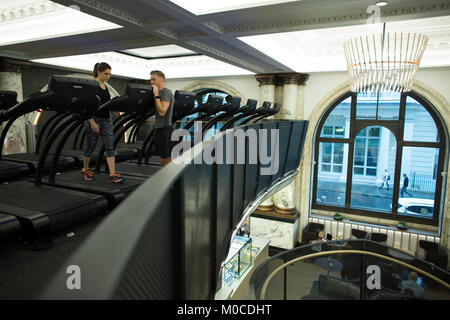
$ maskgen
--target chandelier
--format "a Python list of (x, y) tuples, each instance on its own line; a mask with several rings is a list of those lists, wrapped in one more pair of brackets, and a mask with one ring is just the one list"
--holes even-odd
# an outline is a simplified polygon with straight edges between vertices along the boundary
[(351, 91), (356, 92), (372, 91), (377, 93), (387, 91), (405, 92), (410, 91), (421, 60), (429, 38), (423, 34), (394, 32), (392, 33), (385, 33), (385, 23), (383, 23), (383, 34), (374, 34), (357, 37), (344, 42), (344, 51), (346, 58), (348, 71), (351, 84)]

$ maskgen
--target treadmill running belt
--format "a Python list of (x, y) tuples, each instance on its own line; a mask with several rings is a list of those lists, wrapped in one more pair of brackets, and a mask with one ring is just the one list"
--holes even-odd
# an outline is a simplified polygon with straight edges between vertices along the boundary
[(124, 175), (131, 175), (131, 176), (135, 174), (138, 175), (146, 176), (150, 177), (158, 171), (162, 169), (162, 166), (152, 165), (137, 165), (137, 163), (131, 162), (124, 162), (120, 163), (116, 163), (116, 171)]
[(22, 230), (33, 235), (41, 230), (45, 233), (56, 231), (84, 220), (95, 215), (102, 214), (106, 211), (108, 204), (105, 198), (101, 196), (71, 190), (61, 189), (57, 189), (53, 187), (42, 185), (38, 187), (28, 182), (19, 182), (17, 183), (0, 185), (0, 213), (14, 216), (18, 218), (22, 226)]

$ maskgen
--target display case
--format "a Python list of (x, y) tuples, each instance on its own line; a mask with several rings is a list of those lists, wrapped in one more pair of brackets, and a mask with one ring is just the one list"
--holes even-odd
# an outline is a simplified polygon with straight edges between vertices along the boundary
[(248, 237), (238, 236), (234, 236), (230, 249), (229, 254), (226, 260), (222, 272), (222, 282), (224, 286), (230, 287), (233, 283), (235, 279), (239, 279), (248, 269), (253, 264), (252, 247), (252, 239)]

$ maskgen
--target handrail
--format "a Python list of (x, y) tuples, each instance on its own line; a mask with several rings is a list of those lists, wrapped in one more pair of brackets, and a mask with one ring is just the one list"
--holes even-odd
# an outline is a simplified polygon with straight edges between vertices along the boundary
[(414, 270), (422, 274), (444, 286), (448, 289), (450, 289), (450, 285), (444, 281), (425, 271), (402, 261), (397, 260), (393, 258), (376, 253), (371, 252), (367, 251), (357, 250), (335, 250), (331, 251), (327, 251), (310, 254), (303, 256), (295, 258), (286, 262), (274, 270), (266, 279), (261, 290), (261, 299), (264, 300), (266, 291), (269, 283), (276, 274), (280, 271), (285, 268), (289, 265), (296, 262), (311, 258), (333, 254), (361, 254), (373, 256), (393, 262)]

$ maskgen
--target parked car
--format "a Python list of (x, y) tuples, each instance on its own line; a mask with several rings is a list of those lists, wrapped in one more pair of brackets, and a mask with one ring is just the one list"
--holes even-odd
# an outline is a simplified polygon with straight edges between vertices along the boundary
[(432, 217), (434, 209), (434, 200), (429, 199), (417, 198), (398, 198), (398, 212), (401, 213), (413, 215), (418, 215), (428, 217)]

